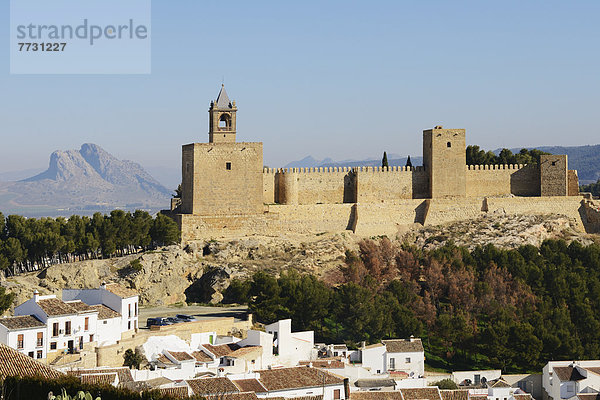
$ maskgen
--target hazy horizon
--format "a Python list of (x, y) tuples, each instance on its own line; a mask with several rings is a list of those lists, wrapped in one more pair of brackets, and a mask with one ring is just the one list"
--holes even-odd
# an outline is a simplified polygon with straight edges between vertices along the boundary
[[(230, 97), (238, 102), (238, 141), (263, 141), (265, 165), (282, 166), (310, 155), (318, 159), (330, 157), (336, 160), (374, 158), (385, 152), (403, 155), (421, 155), (421, 132), (436, 125), (467, 129), (467, 142), (486, 149), (549, 146), (597, 145), (600, 129), (596, 123), (599, 89), (596, 16), (600, 10), (600, 3), (591, 1), (528, 3), (509, 1), (496, 3), (471, 1), (395, 2), (244, 2), (214, 3), (183, 0), (172, 2), (154, 0), (152, 28), (152, 75), (61, 76), (43, 75), (9, 75), (7, 41), (0, 41), (0, 56), (5, 66), (0, 81), (4, 96), (0, 99), (3, 141), (0, 173), (46, 168), (52, 151), (78, 148), (84, 142), (96, 143), (120, 159), (135, 160), (150, 171), (171, 168), (179, 169), (182, 144), (208, 141), (208, 104), (217, 96), (223, 77)], [(9, 6), (7, 1), (1, 5), (2, 20), (9, 25)]]

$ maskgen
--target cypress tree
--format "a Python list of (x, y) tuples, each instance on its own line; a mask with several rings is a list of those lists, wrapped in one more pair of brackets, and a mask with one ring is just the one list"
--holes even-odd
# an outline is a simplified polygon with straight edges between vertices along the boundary
[(387, 156), (386, 152), (384, 150), (382, 162), (382, 167), (389, 167)]
[(406, 164), (406, 167), (411, 167), (413, 166), (411, 160), (410, 156), (408, 156)]

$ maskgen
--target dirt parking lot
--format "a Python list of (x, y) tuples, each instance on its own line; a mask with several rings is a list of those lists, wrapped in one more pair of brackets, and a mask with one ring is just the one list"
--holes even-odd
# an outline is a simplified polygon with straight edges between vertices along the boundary
[(222, 307), (194, 306), (184, 306), (180, 307), (174, 306), (163, 306), (157, 307), (140, 308), (139, 313), (139, 328), (145, 328), (147, 318), (164, 317), (173, 317), (177, 314), (184, 314), (193, 316), (199, 319), (205, 319), (219, 317), (234, 317), (237, 321), (246, 320), (248, 311), (246, 306)]

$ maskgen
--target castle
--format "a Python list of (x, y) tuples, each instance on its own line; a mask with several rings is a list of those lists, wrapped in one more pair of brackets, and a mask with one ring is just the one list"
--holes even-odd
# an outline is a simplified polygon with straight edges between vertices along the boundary
[(230, 100), (223, 85), (216, 101), (211, 102), (209, 112), (209, 143), (195, 143), (182, 146), (182, 199), (174, 199), (170, 212), (181, 228), (183, 242), (231, 235), (296, 233), (314, 233), (349, 230), (362, 235), (395, 234), (401, 226), (436, 224), (477, 217), (491, 211), (500, 210), (507, 213), (526, 214), (553, 213), (567, 215), (578, 220), (582, 230), (587, 228), (586, 219), (581, 217), (582, 198), (579, 194), (577, 171), (568, 169), (567, 155), (542, 155), (539, 165), (500, 165), (466, 166), (466, 134), (464, 129), (445, 129), (440, 126), (423, 131), (423, 166), (412, 167), (304, 168), (275, 169), (263, 167), (263, 143), (236, 141), (237, 104)]

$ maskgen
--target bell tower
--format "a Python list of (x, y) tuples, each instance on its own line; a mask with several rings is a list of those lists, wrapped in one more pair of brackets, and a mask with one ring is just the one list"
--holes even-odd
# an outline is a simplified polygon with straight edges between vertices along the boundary
[(235, 101), (230, 101), (223, 84), (222, 87), (216, 100), (217, 101), (211, 101), (209, 112), (209, 143), (230, 143), (236, 141), (236, 117), (237, 109)]

